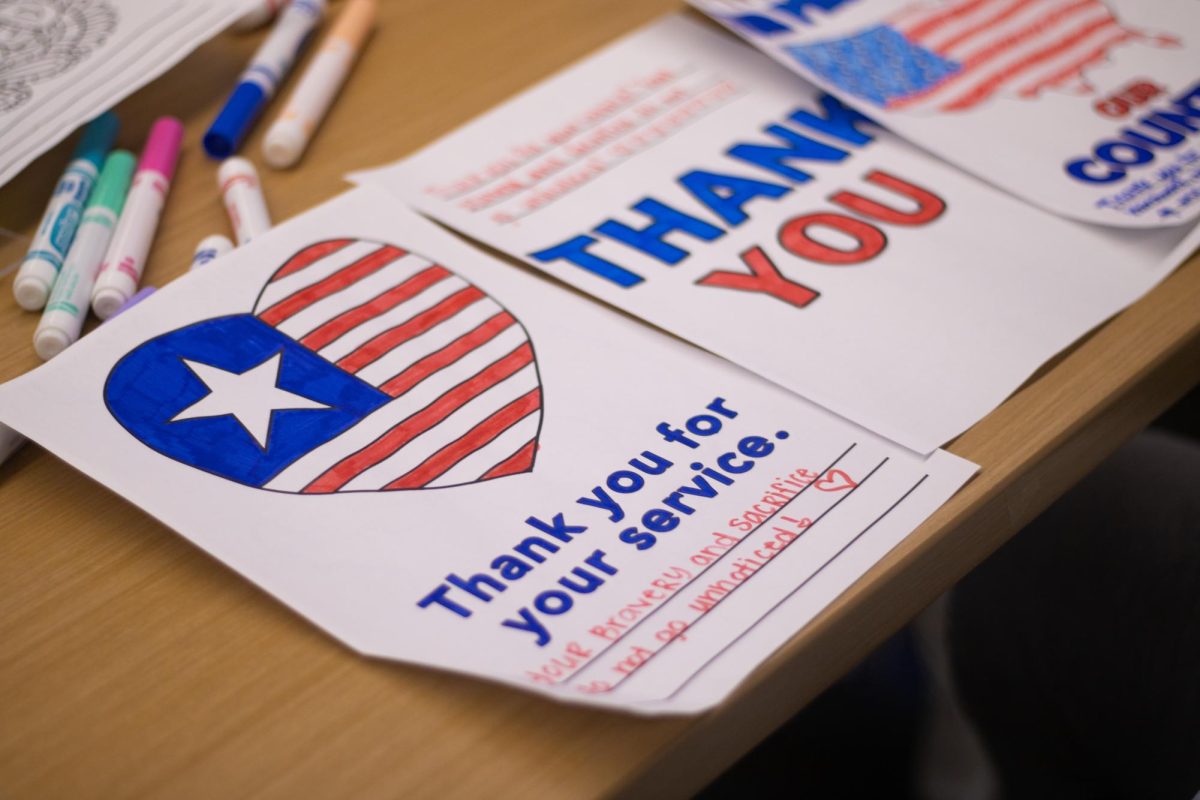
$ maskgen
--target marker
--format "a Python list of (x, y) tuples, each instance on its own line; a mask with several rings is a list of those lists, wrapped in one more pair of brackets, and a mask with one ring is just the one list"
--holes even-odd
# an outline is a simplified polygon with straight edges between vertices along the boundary
[(274, 27), (241, 76), (238, 84), (203, 138), (203, 147), (210, 157), (224, 159), (234, 154), (266, 104), (270, 100), (323, 15), (325, 0), (292, 0), (281, 13)]
[(44, 306), (75, 235), (83, 208), (105, 157), (115, 138), (119, 125), (117, 115), (107, 111), (88, 124), (66, 170), (59, 180), (37, 230), (29, 251), (23, 261), (13, 285), (14, 295), (19, 305), (28, 310), (38, 310)]
[(200, 242), (195, 251), (189, 266), (189, 271), (194, 270), (233, 250), (234, 246), (232, 241), (220, 234), (215, 234), (207, 237)]
[(283, 6), (287, 0), (258, 0), (251, 9), (246, 12), (231, 26), (233, 30), (240, 32), (250, 31), (258, 28), (270, 21)]
[(92, 294), (92, 308), (100, 319), (107, 319), (136, 292), (176, 165), (184, 128), (177, 118), (161, 117), (153, 124), (122, 213), (99, 271)]
[(34, 349), (43, 360), (49, 360), (78, 340), (86, 317), (97, 270), (103, 258), (124, 205), (135, 163), (135, 157), (127, 151), (117, 150), (109, 154), (83, 216), (82, 221), (34, 336)]
[(270, 230), (272, 225), (257, 172), (249, 159), (234, 157), (224, 161), (218, 171), (217, 179), (225, 207), (232, 224), (238, 245), (242, 245)]
[(276, 168), (287, 168), (296, 163), (304, 152), (313, 133), (322, 120), (348, 75), (366, 38), (374, 27), (377, 9), (377, 0), (350, 0), (335, 22), (289, 99), (285, 109), (270, 128), (264, 140), (263, 151), (266, 162)]

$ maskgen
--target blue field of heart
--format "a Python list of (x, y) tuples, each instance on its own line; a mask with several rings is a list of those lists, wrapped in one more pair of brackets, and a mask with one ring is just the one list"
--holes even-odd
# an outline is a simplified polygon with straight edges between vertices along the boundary
[[(249, 486), (261, 487), (291, 463), (345, 431), (392, 398), (329, 362), (250, 314), (241, 314), (206, 320), (155, 337), (126, 354), (111, 371), (104, 388), (104, 400), (112, 416), (138, 440), (169, 458)], [(277, 387), (324, 407), (277, 410), (271, 414), (269, 432), (263, 445), (232, 414), (176, 420), (180, 413), (202, 399), (210, 390), (186, 362), (202, 364), (231, 373), (244, 373), (279, 355)]]

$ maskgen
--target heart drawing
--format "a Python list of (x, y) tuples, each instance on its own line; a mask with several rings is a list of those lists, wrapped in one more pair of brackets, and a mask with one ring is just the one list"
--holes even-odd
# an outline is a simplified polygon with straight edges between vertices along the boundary
[(321, 241), (301, 249), (273, 273), (250, 312), (204, 320), (149, 339), (121, 358), (107, 377), (103, 396), (110, 413), (134, 437), (166, 457), (250, 487), (297, 494), (425, 489), (458, 486), (532, 471), (542, 419), (542, 391), (533, 346), (521, 322), (483, 291), (445, 267), (391, 244), (350, 238)]
[(841, 491), (854, 488), (858, 485), (847, 473), (840, 469), (835, 468), (829, 470), (815, 482), (814, 486), (818, 491), (831, 492)]

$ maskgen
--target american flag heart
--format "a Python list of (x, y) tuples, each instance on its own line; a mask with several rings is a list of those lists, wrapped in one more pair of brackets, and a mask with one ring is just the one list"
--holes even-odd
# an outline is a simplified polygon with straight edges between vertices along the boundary
[(462, 485), (530, 471), (535, 461), (543, 398), (532, 344), (522, 324), (490, 296), (446, 267), (391, 244), (357, 239), (334, 239), (306, 246), (280, 266), (263, 288), (251, 312), (202, 321), (151, 339), (124, 356), (110, 372), (104, 397), (111, 414), (135, 437), (164, 455), (206, 471), (257, 488), (300, 494), (425, 489)]
[(1000, 93), (1030, 99), (1049, 89), (1092, 91), (1085, 71), (1109, 58), (1113, 48), (1135, 39), (1164, 47), (1179, 44), (1173, 37), (1147, 34), (1122, 24), (1101, 0), (952, 0), (912, 3), (880, 24), (845, 37), (786, 47), (793, 58), (840, 89), (892, 110), (921, 111), (959, 111), (976, 107)]

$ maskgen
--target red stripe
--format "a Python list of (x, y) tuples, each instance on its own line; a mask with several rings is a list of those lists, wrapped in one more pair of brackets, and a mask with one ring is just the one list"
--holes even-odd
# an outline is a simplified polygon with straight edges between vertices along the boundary
[(1033, 3), (1043, 2), (1043, 0), (1019, 0), (1012, 3), (997, 14), (978, 24), (964, 30), (947, 40), (938, 44), (937, 50), (940, 54), (945, 55), (956, 46), (978, 34), (986, 31), (990, 28), (1012, 17)]
[(532, 439), (515, 453), (499, 463), (483, 474), (479, 480), (485, 480), (530, 471), (537, 443), (536, 439)]
[(386, 245), (322, 280), (288, 296), (259, 314), (259, 319), (268, 324), (274, 326), (293, 316), (318, 301), (372, 274), (405, 255), (405, 250)]
[(960, 110), (972, 107), (988, 98), (1001, 86), (1025, 71), (1070, 49), (1097, 31), (1118, 24), (1113, 17), (1091, 23), (1056, 44), (1038, 51), (1026, 57), (993, 75), (953, 101), (943, 106), (943, 110)]
[(540, 408), (541, 389), (538, 387), (510, 403), (476, 426), (459, 438), (436, 453), (419, 466), (386, 485), (385, 489), (417, 488), (426, 485), (448, 471), (465, 458), (488, 444), (514, 425)]
[(331, 254), (352, 243), (353, 239), (337, 239), (319, 243), (306, 248), (295, 255), (273, 275), (270, 282), (274, 282), (297, 272), (309, 266), (313, 263)]
[(1124, 41), (1138, 37), (1134, 32), (1125, 31), (1120, 34), (1110, 38), (1085, 56), (1076, 60), (1075, 62), (1028, 87), (1021, 89), (1019, 93), (1022, 97), (1034, 97), (1044, 88), (1057, 85), (1076, 75), (1082, 76), (1083, 69), (1090, 64), (1102, 60), (1107, 57), (1110, 48)]
[[(1039, 18), (1035, 21), (993, 42), (965, 59), (963, 63), (964, 70), (970, 70), (978, 67), (995, 57), (1030, 38), (1034, 37), (1067, 18), (1080, 12), (1102, 7), (1094, 0), (1079, 0), (1076, 2), (1059, 8)], [(1105, 20), (1115, 21), (1109, 14)]]
[(905, 32), (907, 38), (917, 40), (932, 33), (949, 22), (973, 12), (994, 0), (973, 0), (964, 5), (953, 8), (926, 19)]
[(449, 296), (434, 306), (400, 325), (391, 328), (376, 336), (337, 362), (337, 366), (351, 373), (355, 373), (401, 344), (419, 335), (456, 314), (464, 308), (484, 297), (483, 292), (474, 286), (469, 286)]
[(426, 406), (395, 425), (367, 446), (340, 461), (305, 487), (303, 493), (325, 493), (337, 491), (353, 478), (392, 455), (418, 436), (441, 422), (468, 402), (509, 377), (532, 362), (533, 355), (530, 343), (526, 342), (508, 354), (444, 393)]
[(997, 40), (962, 61), (960, 71), (947, 79), (924, 90), (888, 103), (889, 108), (902, 108), (925, 99), (933, 93), (944, 91), (946, 87), (969, 77), (974, 77), (971, 73), (996, 57), (1004, 54), (1027, 39), (1037, 35), (1063, 18), (1084, 10), (1097, 7), (1096, 0), (1080, 0), (1073, 4), (1059, 9), (1041, 18), (1036, 22)]
[(431, 266), (366, 302), (341, 314), (307, 334), (299, 340), (302, 345), (314, 350), (318, 350), (356, 327), (386, 311), (410, 299), (450, 275), (449, 271), (442, 266)]
[(507, 311), (502, 311), (441, 349), (419, 360), (377, 388), (393, 397), (400, 396), (432, 374), (456, 362), (469, 353), (488, 342), (515, 322), (514, 318)]

